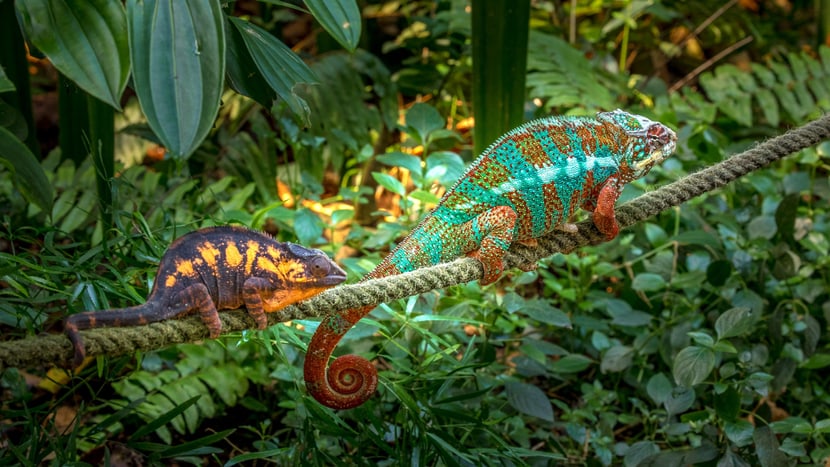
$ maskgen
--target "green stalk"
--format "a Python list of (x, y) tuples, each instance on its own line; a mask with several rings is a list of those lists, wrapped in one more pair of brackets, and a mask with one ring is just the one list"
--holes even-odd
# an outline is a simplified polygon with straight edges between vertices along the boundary
[(475, 118), (474, 151), (479, 154), (501, 135), (524, 121), (525, 85), (529, 27), (530, 0), (479, 0), (472, 3), (473, 105)]
[(18, 24), (13, 0), (0, 1), (0, 50), (0, 63), (9, 79), (14, 83), (16, 91), (0, 94), (0, 98), (20, 113), (27, 126), (27, 135), (24, 142), (36, 157), (40, 155), (40, 148), (36, 136), (31, 100), (31, 92), (25, 43)]
[(90, 121), (88, 113), (88, 94), (76, 86), (74, 82), (67, 78), (63, 74), (59, 74), (58, 92), (59, 96), (59, 118), (60, 126), (59, 141), (62, 159), (72, 159), (77, 168), (85, 160), (89, 153), (88, 140), (90, 133)]
[(622, 73), (626, 68), (627, 56), (627, 52), (629, 39), (630, 29), (629, 22), (625, 21), (623, 28), (623, 34), (620, 47), (619, 69)]
[(113, 211), (113, 197), (112, 180), (114, 176), (114, 111), (111, 106), (93, 97), (88, 95), (87, 101), (89, 120), (89, 132), (90, 152), (96, 171), (97, 187), (100, 213), (103, 229), (105, 233), (114, 226)]

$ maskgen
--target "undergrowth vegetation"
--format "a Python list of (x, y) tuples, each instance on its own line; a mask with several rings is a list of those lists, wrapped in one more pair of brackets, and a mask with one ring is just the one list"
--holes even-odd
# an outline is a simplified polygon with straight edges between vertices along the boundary
[[(379, 306), (347, 335), (336, 352), (360, 354), (376, 362), (380, 377), (379, 393), (363, 406), (345, 412), (326, 409), (305, 393), (302, 357), (318, 321), (302, 320), (131, 356), (100, 357), (73, 374), (50, 368), (3, 368), (0, 449), (3, 464), (96, 464), (395, 465), (761, 465), (826, 464), (830, 455), (830, 281), (830, 141), (624, 231), (613, 241), (545, 259), (534, 272), (511, 271), (491, 287), (470, 283)], [(364, 26), (361, 48), (346, 52), (304, 12), (266, 1), (257, 15), (239, 5), (227, 11), (291, 40), (290, 27), (306, 28), (296, 42), (319, 84), (294, 90), (266, 106), (278, 93), (261, 82), (231, 83), (234, 91), (224, 90), (213, 128), (188, 156), (153, 158), (161, 143), (131, 95), (120, 99), (125, 113), (116, 120), (114, 176), (109, 179), (110, 219), (100, 215), (101, 194), (95, 157), (75, 159), (56, 147), (37, 161), (56, 196), (48, 209), (30, 201), (11, 169), (0, 171), (0, 323), (4, 342), (62, 331), (61, 320), (72, 313), (143, 303), (165, 249), (176, 238), (199, 227), (237, 223), (328, 252), (349, 272), (350, 283), (362, 277), (433, 206), (471, 160), (471, 65), (469, 12), (463, 0), (428, 2), (361, 2)], [(556, 2), (532, 2), (527, 70), (526, 118), (556, 113), (583, 114), (620, 107), (664, 122), (679, 132), (678, 154), (626, 188), (621, 203), (830, 111), (830, 47), (812, 47), (809, 11), (786, 2), (766, 2), (754, 12), (747, 1), (716, 12), (719, 2), (672, 5), (658, 2), (621, 2), (610, 7), (581, 1), (577, 12)], [(756, 38), (741, 54), (712, 62), (700, 73), (693, 69), (748, 34)], [(240, 19), (227, 40), (240, 42)], [(308, 4), (318, 23), (323, 14)]]

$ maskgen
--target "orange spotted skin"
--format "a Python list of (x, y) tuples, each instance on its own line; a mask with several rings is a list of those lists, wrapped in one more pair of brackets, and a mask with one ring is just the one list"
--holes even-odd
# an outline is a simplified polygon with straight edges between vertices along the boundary
[(151, 293), (144, 304), (125, 308), (78, 313), (67, 318), (64, 329), (75, 350), (74, 365), (78, 366), (85, 358), (85, 349), (79, 331), (83, 329), (142, 325), (191, 314), (197, 312), (209, 330), (211, 339), (218, 337), (222, 327), (217, 310), (238, 308), (244, 305), (261, 330), (268, 324), (265, 313), (277, 311), (287, 306), (313, 296), (346, 280), (346, 273), (321, 251), (294, 244), (278, 242), (266, 234), (240, 227), (227, 226), (207, 228), (188, 233), (172, 243), (161, 260)]

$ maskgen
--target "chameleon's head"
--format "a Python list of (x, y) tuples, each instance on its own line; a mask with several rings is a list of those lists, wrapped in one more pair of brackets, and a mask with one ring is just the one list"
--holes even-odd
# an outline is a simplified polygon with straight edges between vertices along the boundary
[(645, 117), (633, 114), (618, 109), (610, 112), (599, 112), (598, 118), (616, 125), (632, 138), (630, 159), (626, 161), (632, 171), (631, 180), (644, 176), (654, 165), (658, 164), (673, 154), (676, 149), (677, 137), (674, 131), (659, 122), (655, 122)]
[(265, 311), (272, 312), (316, 295), (346, 280), (346, 273), (322, 251), (284, 242), (282, 250), (269, 249), (269, 253), (272, 257), (270, 262), (275, 265), (273, 271), (283, 285), (275, 290), (265, 292), (262, 296)]

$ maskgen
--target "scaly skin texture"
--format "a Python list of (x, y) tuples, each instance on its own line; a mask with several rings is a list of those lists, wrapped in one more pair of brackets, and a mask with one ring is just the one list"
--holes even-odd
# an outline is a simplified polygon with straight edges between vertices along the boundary
[[(670, 128), (642, 117), (618, 110), (599, 114), (595, 117), (549, 117), (530, 122), (502, 136), (479, 157), (432, 211), (364, 280), (399, 274), (423, 267), (450, 261), (465, 255), (478, 259), (484, 268), (483, 285), (495, 282), (504, 270), (503, 256), (513, 242), (533, 244), (535, 239), (556, 229), (573, 230), (574, 226), (567, 222), (578, 206), (593, 212), (593, 223), (610, 240), (618, 235), (619, 227), (615, 218), (614, 206), (625, 184), (643, 176), (655, 165), (673, 153), (676, 145), (676, 135)], [(378, 372), (370, 362), (353, 354), (337, 358), (326, 372), (326, 366), (334, 349), (344, 334), (373, 308), (366, 307), (326, 316), (312, 338), (305, 361), (304, 376), (310, 395), (330, 408), (345, 409), (361, 405), (376, 391)], [(535, 265), (524, 265), (521, 269), (532, 269)]]
[(289, 243), (278, 242), (266, 234), (244, 228), (228, 226), (203, 229), (186, 234), (172, 243), (161, 260), (151, 293), (144, 304), (126, 308), (78, 313), (67, 318), (64, 328), (75, 349), (74, 364), (78, 367), (85, 357), (85, 348), (78, 330), (100, 327), (134, 326), (160, 321), (197, 312), (210, 331), (210, 338), (217, 338), (221, 331), (221, 322), (217, 310), (239, 308), (243, 304), (256, 322), (259, 329), (264, 329), (268, 323), (265, 313), (277, 311), (289, 305), (313, 296), (346, 280), (346, 273), (321, 251)]

